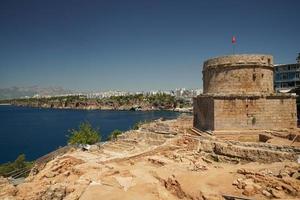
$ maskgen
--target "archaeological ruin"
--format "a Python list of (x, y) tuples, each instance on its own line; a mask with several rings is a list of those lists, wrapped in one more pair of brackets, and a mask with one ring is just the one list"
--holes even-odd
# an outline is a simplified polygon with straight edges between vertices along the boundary
[(193, 99), (194, 108), (194, 118), (193, 125), (196, 129), (216, 132), (220, 131), (239, 130), (243, 131), (254, 130), (277, 130), (297, 128), (296, 96), (291, 94), (274, 93), (273, 78), (273, 59), (272, 55), (242, 54), (240, 55), (232, 55), (213, 58), (204, 62), (203, 69), (203, 93)]

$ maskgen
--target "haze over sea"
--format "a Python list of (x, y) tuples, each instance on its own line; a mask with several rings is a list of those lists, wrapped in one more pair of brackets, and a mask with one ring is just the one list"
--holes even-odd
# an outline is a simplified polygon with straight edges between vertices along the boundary
[(157, 119), (162, 117), (168, 119), (177, 117), (180, 113), (164, 111), (149, 111), (145, 112), (139, 111), (112, 111), (90, 110), (71, 110), (49, 109), (44, 109), (24, 107), (19, 107), (4, 105), (0, 106), (0, 124), (1, 128), (0, 135), (0, 163), (12, 161), (20, 154), (25, 153), (28, 160), (33, 160), (50, 152), (61, 146), (66, 145), (67, 141), (68, 130), (77, 128), (80, 122), (88, 121), (95, 127), (99, 127), (102, 137), (102, 141), (106, 140), (108, 136), (115, 128), (123, 131), (128, 130), (138, 121), (150, 120)]

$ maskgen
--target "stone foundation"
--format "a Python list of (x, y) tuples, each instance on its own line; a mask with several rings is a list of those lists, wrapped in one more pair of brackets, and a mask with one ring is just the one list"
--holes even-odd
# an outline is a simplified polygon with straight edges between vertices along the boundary
[(269, 130), (267, 129), (279, 130), (289, 128), (297, 128), (296, 98), (290, 95), (255, 96), (237, 95), (236, 96), (230, 95), (219, 96), (215, 95), (203, 95), (194, 98), (194, 127), (201, 130), (211, 130), (215, 131), (222, 130)]

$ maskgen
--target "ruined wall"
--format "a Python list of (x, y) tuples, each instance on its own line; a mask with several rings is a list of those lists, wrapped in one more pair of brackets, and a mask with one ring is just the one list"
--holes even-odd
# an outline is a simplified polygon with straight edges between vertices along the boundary
[(296, 128), (297, 124), (296, 102), (295, 98), (290, 98), (275, 96), (269, 96), (261, 98), (237, 98), (233, 99), (227, 98), (220, 98), (214, 99), (214, 130), (232, 130), (234, 129), (239, 130), (262, 129), (275, 129)]
[(201, 97), (197, 97), (193, 99), (194, 113), (193, 123), (195, 127), (199, 129), (212, 130), (214, 129), (214, 102), (213, 98)]
[(219, 57), (207, 60), (204, 64), (203, 71), (203, 81), (204, 93), (210, 93), (239, 94), (252, 93), (256, 94), (265, 93), (273, 93), (274, 89), (273, 84), (273, 57), (268, 55), (232, 55), (230, 56)]

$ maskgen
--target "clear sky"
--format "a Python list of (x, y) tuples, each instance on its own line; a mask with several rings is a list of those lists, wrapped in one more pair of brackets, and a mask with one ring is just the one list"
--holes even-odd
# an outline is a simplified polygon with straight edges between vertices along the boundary
[(150, 0), (108, 0), (104, 1), (88, 0), (25, 0), (0, 0), (0, 87), (21, 86), (61, 86), (65, 88), (79, 90), (102, 90), (117, 89), (130, 91), (156, 89), (171, 89), (179, 87), (194, 88), (202, 88), (202, 62), (208, 58), (232, 53), (231, 36), (235, 35), (237, 40), (236, 53), (262, 53), (273, 54), (276, 63), (294, 63), (298, 52), (300, 52), (300, 17), (299, 12), (300, 0), (210, 0), (206, 1), (194, 0), (170, 0), (166, 1)]

